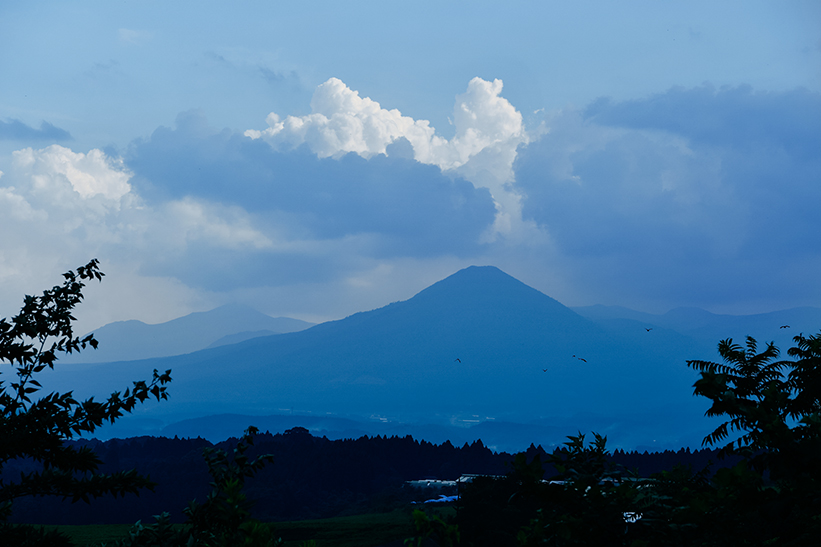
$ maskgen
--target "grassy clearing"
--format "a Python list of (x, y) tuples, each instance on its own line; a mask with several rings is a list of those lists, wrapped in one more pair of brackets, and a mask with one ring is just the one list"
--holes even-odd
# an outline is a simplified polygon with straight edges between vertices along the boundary
[[(286, 547), (299, 547), (303, 541), (312, 540), (316, 542), (316, 547), (375, 547), (399, 545), (414, 533), (410, 508), (386, 513), (377, 513), (325, 519), (274, 523), (276, 533), (283, 538)], [(47, 526), (45, 528), (56, 529), (70, 537), (78, 547), (114, 541), (123, 538), (131, 527), (128, 523), (115, 525)], [(452, 512), (451, 508), (437, 508), (437, 513), (444, 516)]]
[(132, 525), (133, 524), (113, 524), (111, 525), (66, 525), (44, 526), (42, 528), (58, 530), (70, 538), (78, 546), (95, 545), (102, 542), (111, 543), (126, 536)]
[(275, 523), (276, 533), (285, 540), (285, 547), (298, 547), (301, 542), (307, 540), (314, 540), (317, 547), (376, 547), (397, 541), (401, 541), (413, 535), (411, 517), (407, 511), (395, 511), (390, 513), (372, 514), (316, 520)]

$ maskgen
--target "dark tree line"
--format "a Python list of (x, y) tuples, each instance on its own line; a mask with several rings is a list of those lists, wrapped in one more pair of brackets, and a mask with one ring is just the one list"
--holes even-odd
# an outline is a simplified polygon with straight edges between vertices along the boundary
[[(465, 474), (504, 475), (512, 471), (513, 455), (493, 452), (478, 441), (458, 448), (447, 442), (438, 445), (408, 437), (363, 437), (358, 439), (336, 440), (313, 436), (304, 428), (294, 428), (282, 434), (258, 434), (249, 456), (272, 454), (273, 464), (265, 467), (246, 483), (246, 494), (255, 501), (252, 516), (263, 521), (298, 520), (391, 510), (422, 499), (436, 497), (437, 492), (408, 489), (405, 481), (424, 479), (454, 480)], [(158, 437), (139, 437), (106, 441), (70, 441), (70, 445), (89, 448), (102, 462), (99, 471), (107, 473), (122, 469), (134, 469), (157, 484), (153, 490), (122, 498), (113, 503), (111, 497), (102, 497), (89, 503), (65, 504), (58, 498), (27, 497), (16, 501), (12, 521), (45, 524), (121, 523), (151, 520), (151, 516), (168, 510), (173, 522), (184, 521), (182, 510), (193, 499), (203, 499), (209, 491), (209, 474), (201, 452), (209, 446), (231, 451), (239, 440), (233, 439), (215, 445), (203, 439), (173, 439)], [(617, 451), (610, 459), (645, 476), (677, 464), (699, 467), (717, 458), (714, 450), (644, 453)], [(524, 453), (530, 461), (537, 457), (545, 463), (549, 455), (540, 447), (532, 447)], [(556, 469), (546, 464), (539, 479), (552, 476)], [(26, 462), (6, 468), (5, 473), (14, 474)]]

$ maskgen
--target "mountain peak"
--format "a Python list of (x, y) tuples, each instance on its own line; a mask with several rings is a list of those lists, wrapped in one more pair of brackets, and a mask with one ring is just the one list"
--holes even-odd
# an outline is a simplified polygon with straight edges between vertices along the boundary
[(473, 265), (458, 271), (451, 275), (437, 282), (420, 292), (420, 295), (428, 291), (452, 290), (459, 288), (465, 288), (498, 287), (510, 284), (527, 287), (526, 285), (494, 266), (477, 266)]
[(516, 302), (525, 302), (530, 299), (535, 299), (543, 303), (549, 302), (551, 306), (565, 308), (559, 302), (513, 277), (494, 266), (470, 266), (455, 273), (423, 290), (411, 299), (418, 301), (444, 298), (450, 300), (455, 299), (462, 300), (465, 304), (469, 304), (470, 300), (481, 301), (494, 301), (509, 304)]
[(441, 281), (439, 283), (451, 280), (471, 280), (496, 281), (504, 279), (520, 282), (511, 276), (495, 266), (488, 265), (482, 266), (472, 265), (454, 273)]

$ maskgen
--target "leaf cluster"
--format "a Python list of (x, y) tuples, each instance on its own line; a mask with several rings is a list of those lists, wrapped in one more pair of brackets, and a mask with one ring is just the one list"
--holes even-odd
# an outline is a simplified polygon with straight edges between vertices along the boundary
[(549, 461), (558, 472), (545, 486), (543, 499), (536, 518), (520, 530), (517, 539), (519, 545), (622, 545), (622, 541), (637, 525), (634, 518), (646, 510), (641, 478), (610, 461), (606, 447), (606, 437), (594, 433), (592, 442), (585, 443), (585, 435), (581, 433), (575, 436), (569, 436), (563, 447), (557, 450), (550, 456)]
[(84, 433), (92, 433), (104, 423), (112, 423), (150, 398), (161, 400), (168, 398), (165, 385), (171, 380), (170, 370), (160, 375), (155, 369), (152, 380), (134, 382), (132, 387), (112, 393), (108, 398), (100, 401), (90, 398), (82, 401), (75, 398), (73, 392), (40, 394), (43, 386), (36, 377), (47, 368), (53, 370), (59, 354), (78, 352), (88, 347), (97, 348), (97, 342), (92, 333), (82, 338), (73, 335), (73, 308), (83, 300), (82, 290), (88, 281), (103, 279), (98, 260), (94, 259), (85, 265), (63, 274), (63, 283), (43, 292), (41, 296), (25, 296), (21, 311), (10, 319), (0, 318), (0, 365), (9, 365), (15, 377), (11, 380), (0, 379), (0, 472), (10, 461), (23, 460), (35, 463), (35, 470), (21, 473), (15, 480), (4, 475), (0, 480), (0, 520), (5, 520), (11, 512), (13, 500), (25, 496), (60, 496), (65, 499), (86, 501), (107, 494), (122, 495), (153, 487), (151, 481), (132, 470), (106, 474), (96, 472), (102, 462), (89, 448), (69, 446), (64, 441)]
[(777, 360), (780, 350), (770, 342), (760, 353), (755, 338), (747, 337), (745, 348), (733, 343), (732, 339), (722, 340), (717, 347), (723, 363), (697, 360), (687, 361), (687, 365), (701, 373), (701, 378), (694, 384), (694, 394), (709, 398), (712, 403), (705, 415), (713, 417), (725, 417), (726, 421), (705, 437), (703, 445), (719, 445), (735, 434), (736, 438), (723, 446), (720, 455), (738, 454), (749, 458), (753, 468), (770, 471), (776, 479), (801, 476), (819, 478), (818, 458), (806, 458), (821, 449), (821, 334), (807, 337), (800, 334), (793, 339), (796, 345), (787, 352), (795, 360)]

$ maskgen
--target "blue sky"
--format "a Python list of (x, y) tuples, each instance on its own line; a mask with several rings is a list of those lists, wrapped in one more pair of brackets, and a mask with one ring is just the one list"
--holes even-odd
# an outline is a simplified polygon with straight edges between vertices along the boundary
[(85, 329), (132, 317), (154, 323), (235, 300), (269, 313), (319, 322), (402, 300), (468, 264), (492, 264), (568, 305), (609, 304), (656, 312), (689, 305), (726, 313), (752, 313), (821, 303), (821, 8), (818, 2), (226, 2), (80, 2), (4, 2), (0, 10), (0, 217), (0, 316), (14, 313), (22, 296), (59, 282), (59, 273), (98, 256), (108, 277), (90, 290), (79, 316)]

